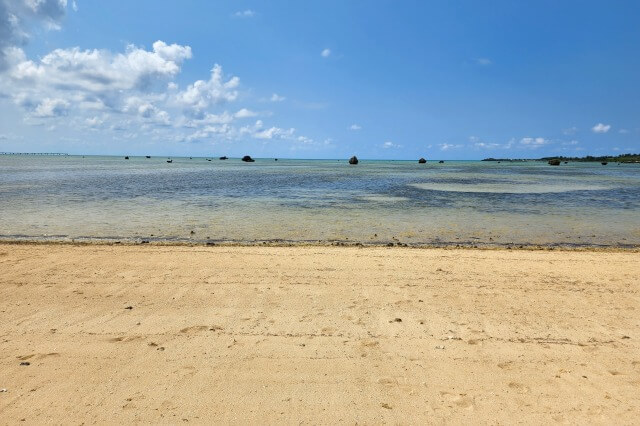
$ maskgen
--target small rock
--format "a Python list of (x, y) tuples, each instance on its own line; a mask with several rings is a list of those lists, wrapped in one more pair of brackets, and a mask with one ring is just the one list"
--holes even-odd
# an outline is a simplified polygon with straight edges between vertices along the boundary
[(630, 336), (625, 335), (621, 337), (623, 338), (621, 339), (630, 339)]
[(356, 156), (352, 156), (349, 160), (349, 164), (353, 165), (357, 165), (359, 161), (357, 157)]
[(381, 407), (386, 409), (391, 410), (392, 408), (389, 404), (385, 403), (381, 403)]
[(190, 233), (192, 235), (196, 234), (195, 233), (195, 231), (191, 230)]
[(30, 364), (30, 362), (26, 361), (24, 361), (19, 364), (22, 366), (29, 366)]
[(419, 164), (425, 164), (427, 162), (426, 159), (422, 158), (421, 157), (418, 161)]
[(123, 309), (129, 310), (131, 310), (134, 308), (132, 306), (128, 306)]
[(402, 319), (400, 318), (396, 318), (393, 320), (389, 322), (402, 322)]
[(8, 392), (6, 388), (2, 388), (1, 390), (0, 388), (0, 393), (4, 393)]
[(250, 157), (252, 156), (246, 155), (242, 157), (242, 161), (245, 162), (255, 162), (255, 160)]
[(437, 345), (436, 347), (435, 345), (435, 349), (441, 349), (441, 350), (445, 349), (445, 347), (441, 345)]

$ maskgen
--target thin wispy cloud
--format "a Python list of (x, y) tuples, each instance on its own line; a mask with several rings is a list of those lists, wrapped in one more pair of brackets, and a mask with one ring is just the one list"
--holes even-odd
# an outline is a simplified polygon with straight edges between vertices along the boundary
[(490, 59), (482, 57), (483, 58), (478, 58), (477, 57), (476, 62), (478, 65), (485, 66), (492, 65), (493, 62)]
[(234, 17), (241, 18), (249, 18), (254, 16), (256, 12), (250, 9), (246, 9), (248, 10), (238, 11), (233, 14)]
[(325, 48), (325, 49), (321, 51), (321, 56), (325, 58), (326, 58), (330, 56), (332, 52), (329, 48)]
[(281, 102), (285, 100), (286, 98), (283, 96), (278, 95), (277, 93), (273, 93), (270, 98), (269, 100), (272, 102)]
[(356, 124), (351, 124), (353, 125), (349, 126), (349, 130), (355, 131), (360, 130), (363, 128), (360, 125)]

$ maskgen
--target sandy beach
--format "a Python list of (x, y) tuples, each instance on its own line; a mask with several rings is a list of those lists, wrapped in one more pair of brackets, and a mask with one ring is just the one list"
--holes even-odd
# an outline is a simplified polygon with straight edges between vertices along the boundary
[(631, 251), (559, 251), (322, 247), (224, 247), (1, 244), (0, 253), (0, 423), (183, 423), (347, 423), (458, 424), (567, 423), (632, 424), (640, 419), (640, 253)]

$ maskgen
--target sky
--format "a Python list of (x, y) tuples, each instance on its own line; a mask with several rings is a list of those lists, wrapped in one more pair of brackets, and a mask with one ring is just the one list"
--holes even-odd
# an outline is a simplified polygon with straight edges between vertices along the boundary
[(533, 158), (556, 155), (577, 156), (640, 152), (640, 2), (619, 0), (449, 1), (326, 0), (322, 1), (174, 1), (0, 0), (0, 151), (120, 155), (241, 156), (295, 158), (344, 158), (354, 155), (367, 159), (436, 159)]

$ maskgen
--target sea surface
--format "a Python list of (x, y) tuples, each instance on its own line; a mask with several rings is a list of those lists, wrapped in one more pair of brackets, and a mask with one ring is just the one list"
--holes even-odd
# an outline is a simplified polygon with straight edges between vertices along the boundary
[(422, 166), (415, 161), (363, 161), (353, 167), (344, 160), (290, 160), (258, 159), (253, 163), (244, 163), (238, 159), (173, 158), (172, 164), (165, 158), (86, 156), (44, 156), (0, 155), (0, 240), (71, 240), (217, 242), (359, 242), (364, 244), (465, 245), (640, 246), (640, 164), (569, 163), (556, 167), (539, 162), (430, 161)]

